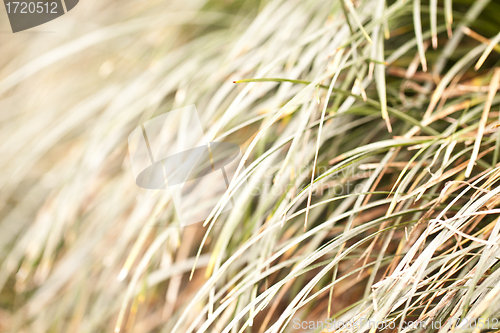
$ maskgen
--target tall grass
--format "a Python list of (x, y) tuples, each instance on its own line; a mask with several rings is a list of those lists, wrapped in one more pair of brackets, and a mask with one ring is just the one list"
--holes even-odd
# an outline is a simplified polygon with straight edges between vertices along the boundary
[[(499, 103), (500, 4), (489, 0), (429, 1), (209, 0), (173, 1), (83, 1), (56, 25), (68, 29), (50, 38), (43, 34), (20, 37), (6, 46), (11, 58), (3, 60), (0, 81), (1, 107), (0, 182), (0, 330), (7, 332), (266, 332), (321, 331), (315, 327), (294, 329), (294, 321), (365, 320), (393, 322), (397, 332), (424, 331), (405, 326), (404, 322), (442, 323), (442, 327), (425, 330), (439, 332), (464, 329), (455, 318), (488, 322), (492, 331), (500, 310), (499, 185)], [(239, 143), (244, 154), (237, 177), (205, 223), (181, 228), (169, 192), (137, 188), (131, 172), (126, 137), (136, 126), (164, 112), (195, 103), (209, 140)], [(226, 202), (235, 199), (230, 213), (220, 213)]]

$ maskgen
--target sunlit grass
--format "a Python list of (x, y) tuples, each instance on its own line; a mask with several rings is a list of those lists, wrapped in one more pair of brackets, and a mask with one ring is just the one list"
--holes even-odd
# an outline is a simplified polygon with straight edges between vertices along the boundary
[[(8, 332), (293, 332), (293, 318), (310, 321), (365, 319), (395, 321), (397, 329), (404, 333), (403, 321), (443, 322), (443, 332), (452, 328), (450, 318), (497, 319), (500, 308), (499, 217), (499, 80), (500, 5), (489, 1), (315, 1), (214, 1), (155, 2), (125, 3), (121, 12), (104, 6), (94, 26), (75, 29), (77, 37), (34, 55), (30, 48), (16, 50), (26, 63), (7, 66), (0, 79), (1, 104), (4, 109), (0, 146), (0, 330)], [(131, 173), (126, 137), (137, 126), (154, 116), (195, 103), (208, 139), (239, 143), (243, 156), (237, 176), (206, 222), (181, 229), (169, 192), (138, 189)], [(235, 203), (229, 214), (221, 210), (230, 199)], [(93, 21), (83, 13), (78, 19)], [(30, 43), (41, 42), (36, 35)]]

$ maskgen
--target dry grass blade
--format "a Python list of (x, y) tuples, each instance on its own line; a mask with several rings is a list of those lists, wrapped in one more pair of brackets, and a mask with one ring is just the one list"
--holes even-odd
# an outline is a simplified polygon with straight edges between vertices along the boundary
[(483, 53), (478, 61), (475, 66), (475, 70), (477, 71), (483, 64), (491, 52), (500, 41), (500, 34), (499, 32), (488, 44), (488, 46)]
[(450, 39), (452, 36), (452, 28), (451, 28), (453, 21), (453, 17), (452, 0), (446, 0), (444, 1), (445, 7), (445, 19), (448, 36)]
[(356, 23), (361, 31), (363, 35), (370, 44), (374, 44), (373, 43), (370, 37), (363, 26), (363, 25), (351, 1), (349, 0), (344, 0), (344, 3), (353, 17)]
[(486, 124), (491, 107), (494, 98), (498, 90), (500, 82), (500, 68), (495, 68), (492, 79), (490, 83), (490, 87), (484, 109), (480, 120), (478, 129), (472, 154), (468, 165), (465, 173), (466, 177), (470, 177), (473, 168), (477, 157), (483, 136)]
[(425, 55), (424, 44), (422, 34), (422, 27), (420, 9), (421, 5), (420, 0), (414, 0), (413, 13), (413, 18), (415, 33), (419, 55), (420, 55), (420, 59), (422, 66), (423, 71), (426, 72), (427, 70), (427, 63)]
[(430, 15), (431, 27), (432, 41), (432, 45), (434, 49), (437, 49), (438, 45), (437, 32), (437, 7), (438, 1), (436, 0), (431, 0), (430, 3)]
[(340, 65), (343, 54), (343, 50), (339, 50), (335, 55), (334, 61), (332, 67), (332, 69), (336, 71), (331, 81), (323, 104), (323, 108), (321, 113), (321, 117), (318, 130), (318, 135), (316, 143), (316, 148), (315, 152), (310, 184), (306, 210), (304, 222), (304, 232), (307, 228), (307, 224), (309, 215), (309, 210), (311, 202), (312, 195), (312, 191), (315, 178), (315, 173), (318, 157), (319, 150), (321, 145), (321, 135), (327, 107), (332, 91), (334, 85), (340, 73)]

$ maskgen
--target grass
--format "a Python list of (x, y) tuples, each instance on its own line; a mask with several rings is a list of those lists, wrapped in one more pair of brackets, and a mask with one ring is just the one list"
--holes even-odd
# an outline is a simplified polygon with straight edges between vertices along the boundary
[[(423, 331), (406, 327), (404, 322), (442, 323), (442, 327), (425, 329), (433, 332), (466, 331), (457, 321), (490, 321), (492, 332), (500, 311), (499, 186), (499, 82), (500, 5), (488, 0), (402, 1), (231, 0), (119, 2), (85, 0), (57, 22), (68, 32), (50, 37), (34, 35), (11, 41), (6, 47), (12, 59), (3, 59), (0, 77), (1, 106), (0, 177), (0, 332), (165, 332), (268, 333), (295, 332), (294, 320), (312, 321), (369, 319), (394, 323), (394, 332)], [(127, 136), (137, 126), (154, 116), (195, 103), (208, 139), (238, 143), (244, 154), (236, 176), (206, 222), (181, 229), (169, 192), (144, 190), (135, 185), (129, 162)], [(227, 214), (220, 209), (232, 199), (235, 207)]]

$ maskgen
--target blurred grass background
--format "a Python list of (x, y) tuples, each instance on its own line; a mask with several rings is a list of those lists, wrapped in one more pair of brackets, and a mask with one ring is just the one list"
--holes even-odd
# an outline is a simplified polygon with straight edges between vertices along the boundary
[[(0, 123), (0, 330), (7, 332), (242, 332), (293, 332), (291, 319), (322, 320), (329, 318), (388, 318), (399, 323), (405, 317), (438, 320), (452, 317), (495, 318), (499, 309), (498, 230), (498, 123), (500, 98), (496, 97), (498, 45), (483, 53), (489, 43), (500, 38), (499, 1), (453, 1), (451, 23), (445, 9), (452, 1), (321, 1), (314, 0), (108, 1), (82, 0), (69, 14), (29, 31), (12, 34), (4, 10), (0, 25)], [(206, 226), (180, 228), (168, 193), (137, 188), (131, 172), (127, 148), (127, 135), (138, 125), (164, 112), (195, 103), (209, 138), (239, 143), (247, 157), (239, 184), (245, 192), (231, 212), (208, 221)], [(477, 71), (473, 68), (484, 53), (485, 60)], [(427, 71), (422, 68), (421, 52), (425, 52)], [(267, 82), (255, 82), (254, 78), (267, 78)]]

